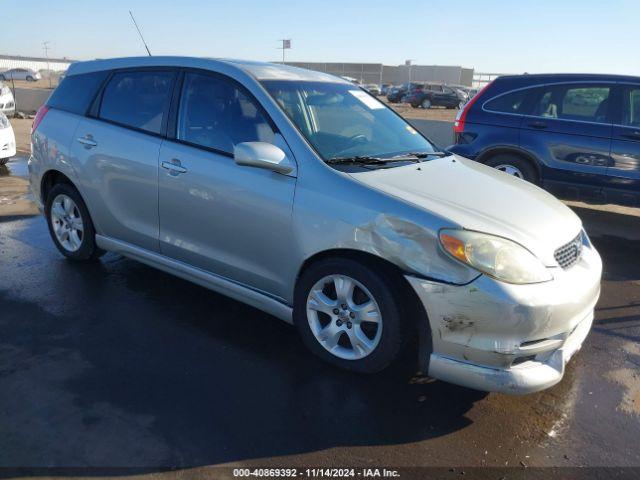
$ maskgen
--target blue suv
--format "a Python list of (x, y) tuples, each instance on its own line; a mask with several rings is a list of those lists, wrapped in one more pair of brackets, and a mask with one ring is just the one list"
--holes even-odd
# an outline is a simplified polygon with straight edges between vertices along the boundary
[(474, 97), (459, 112), (454, 125), (456, 143), (447, 150), (486, 164), (544, 187), (559, 197), (590, 202), (640, 206), (640, 77), (606, 75), (554, 74), (507, 76), (497, 78)]

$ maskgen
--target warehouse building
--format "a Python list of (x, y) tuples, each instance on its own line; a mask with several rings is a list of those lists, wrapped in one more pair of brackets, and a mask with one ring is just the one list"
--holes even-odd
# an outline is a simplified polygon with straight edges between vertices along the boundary
[(465, 68), (457, 66), (423, 65), (405, 65), (391, 66), (378, 63), (335, 63), (313, 62), (284, 62), (288, 65), (343, 76), (352, 77), (364, 84), (392, 84), (396, 85), (412, 81), (442, 83), (458, 85), (472, 86), (475, 71), (471, 68)]
[(37, 71), (46, 70), (48, 69), (55, 72), (61, 72), (66, 71), (69, 66), (74, 60), (63, 58), (64, 59), (50, 58), (50, 59), (35, 57), (29, 57), (5, 55), (0, 55), (0, 72), (16, 68), (25, 68)]

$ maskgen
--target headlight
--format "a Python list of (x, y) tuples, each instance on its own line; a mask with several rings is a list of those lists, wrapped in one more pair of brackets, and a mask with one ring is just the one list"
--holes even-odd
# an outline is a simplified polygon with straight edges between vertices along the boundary
[(445, 229), (440, 232), (439, 237), (443, 249), (454, 258), (490, 276), (508, 283), (520, 284), (537, 283), (552, 280), (552, 276), (539, 259), (522, 246), (512, 241), (492, 235), (476, 232), (463, 230)]
[(6, 95), (10, 93), (10, 91), (9, 87), (2, 85), (4, 86), (0, 86), (0, 96)]
[(9, 121), (5, 114), (2, 112), (0, 112), (0, 129), (4, 129), (9, 127), (10, 125)]

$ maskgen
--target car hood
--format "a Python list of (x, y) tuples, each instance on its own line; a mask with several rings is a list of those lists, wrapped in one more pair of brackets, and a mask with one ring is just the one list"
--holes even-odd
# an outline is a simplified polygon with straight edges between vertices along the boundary
[(581, 221), (569, 208), (547, 192), (527, 182), (468, 159), (453, 155), (447, 157), (412, 165), (349, 174), (356, 180), (444, 219), (442, 227), (454, 226), (501, 236), (515, 241), (528, 249), (549, 266), (557, 266), (553, 254), (556, 249), (574, 239), (581, 230)]

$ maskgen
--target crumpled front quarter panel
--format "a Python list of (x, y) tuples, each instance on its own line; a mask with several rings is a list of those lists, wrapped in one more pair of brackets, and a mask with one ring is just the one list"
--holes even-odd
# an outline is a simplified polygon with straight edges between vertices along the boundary
[(444, 219), (430, 214), (402, 201), (370, 188), (339, 172), (322, 167), (314, 172), (313, 181), (310, 185), (305, 180), (311, 180), (309, 175), (299, 179), (294, 208), (294, 230), (298, 239), (303, 261), (318, 253), (333, 249), (348, 249), (370, 253), (391, 262), (406, 272), (448, 283), (467, 284), (479, 275), (476, 271), (452, 260), (439, 248), (438, 229), (445, 227), (457, 227)]

